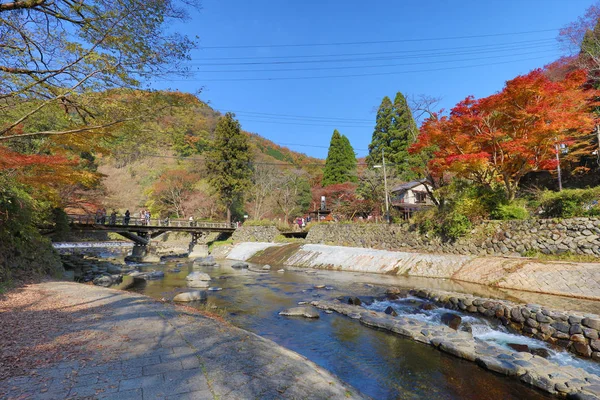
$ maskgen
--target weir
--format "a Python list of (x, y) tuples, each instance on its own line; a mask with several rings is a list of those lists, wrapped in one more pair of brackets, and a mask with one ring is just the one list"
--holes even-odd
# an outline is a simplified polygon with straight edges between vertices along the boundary
[(100, 217), (90, 214), (68, 214), (69, 227), (74, 231), (87, 232), (114, 232), (134, 242), (132, 254), (127, 260), (138, 262), (154, 262), (159, 261), (159, 257), (153, 254), (151, 240), (167, 232), (182, 232), (190, 234), (188, 257), (200, 257), (208, 255), (206, 245), (198, 244), (198, 240), (213, 232), (230, 234), (234, 232), (237, 224), (229, 223), (199, 222), (180, 219), (150, 219), (118, 217), (114, 216)]

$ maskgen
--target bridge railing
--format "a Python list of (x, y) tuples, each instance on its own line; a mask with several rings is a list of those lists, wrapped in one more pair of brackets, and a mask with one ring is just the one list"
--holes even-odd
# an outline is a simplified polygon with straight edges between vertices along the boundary
[(220, 229), (234, 229), (238, 226), (234, 223), (221, 223), (197, 221), (190, 221), (185, 219), (157, 218), (151, 218), (149, 219), (136, 217), (114, 216), (109, 215), (105, 216), (101, 216), (93, 214), (67, 214), (69, 224), (86, 225), (124, 226), (136, 226), (159, 227), (190, 227)]

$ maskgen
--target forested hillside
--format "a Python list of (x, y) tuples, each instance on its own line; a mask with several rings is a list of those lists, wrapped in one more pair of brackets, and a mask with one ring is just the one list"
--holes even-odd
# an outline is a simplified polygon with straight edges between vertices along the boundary
[[(206, 178), (205, 157), (214, 138), (215, 127), (221, 114), (193, 95), (176, 92), (161, 92), (144, 93), (142, 97), (146, 107), (155, 109), (153, 118), (128, 122), (117, 130), (111, 137), (106, 138), (106, 156), (97, 157), (98, 171), (104, 175), (94, 204), (83, 204), (83, 208), (90, 206), (102, 206), (122, 212), (129, 208), (132, 212), (140, 208), (147, 208), (156, 213), (181, 217), (193, 215), (197, 218), (216, 218), (222, 211)], [(267, 167), (275, 173), (290, 170), (300, 170), (311, 184), (320, 182), (322, 161), (280, 146), (254, 133), (243, 132), (249, 138), (254, 170)]]

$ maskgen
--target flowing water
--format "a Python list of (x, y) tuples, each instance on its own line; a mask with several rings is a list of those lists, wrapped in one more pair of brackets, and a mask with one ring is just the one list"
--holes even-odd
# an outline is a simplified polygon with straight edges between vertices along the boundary
[[(484, 370), (473, 363), (452, 357), (433, 348), (386, 332), (370, 329), (347, 317), (321, 312), (321, 318), (314, 320), (279, 316), (278, 312), (285, 308), (295, 306), (298, 302), (352, 295), (368, 300), (383, 294), (384, 289), (366, 282), (364, 274), (296, 269), (277, 272), (260, 273), (230, 268), (232, 261), (220, 261), (220, 267), (193, 267), (191, 263), (172, 260), (165, 263), (138, 266), (144, 271), (165, 270), (165, 278), (130, 289), (157, 298), (171, 299), (177, 292), (187, 291), (185, 278), (189, 272), (196, 270), (206, 272), (212, 277), (211, 286), (222, 290), (208, 292), (208, 302), (227, 311), (226, 318), (235, 325), (270, 339), (283, 346), (301, 354), (333, 373), (365, 394), (375, 399), (542, 399), (551, 397), (516, 381)], [(475, 334), (483, 338), (488, 335), (502, 346), (502, 341), (531, 340), (520, 337), (505, 339), (492, 337), (491, 331), (505, 336), (510, 333), (498, 331), (491, 325), (486, 329), (483, 321), (470, 321)], [(414, 313), (416, 299), (404, 299), (392, 303), (398, 312)], [(413, 316), (435, 322), (441, 310), (428, 312), (419, 312)], [(392, 302), (374, 302), (366, 307), (379, 310)], [(327, 289), (316, 289), (314, 285), (326, 285)], [(378, 277), (369, 275), (372, 282), (376, 282)], [(473, 316), (464, 316), (466, 322)], [(178, 268), (180, 272), (168, 272)]]

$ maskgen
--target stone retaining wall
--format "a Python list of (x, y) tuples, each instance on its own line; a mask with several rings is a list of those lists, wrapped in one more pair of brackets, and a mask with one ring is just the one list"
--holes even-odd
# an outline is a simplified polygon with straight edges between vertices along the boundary
[[(515, 304), (508, 301), (480, 298), (467, 294), (430, 290), (414, 290), (409, 294), (422, 298), (430, 300), (439, 305), (446, 308), (481, 314), (487, 317), (496, 318), (500, 320), (502, 324), (524, 334), (568, 349), (581, 356), (600, 360), (600, 342), (599, 338), (600, 322), (600, 316), (593, 314), (584, 315), (555, 311), (534, 304), (522, 305)], [(387, 291), (393, 294), (394, 290)]]
[(374, 248), (388, 250), (459, 254), (524, 256), (536, 252), (547, 254), (559, 254), (569, 252), (575, 254), (596, 256), (600, 258), (600, 218), (573, 218), (561, 220), (547, 220), (539, 219), (508, 221), (487, 221), (477, 225), (469, 235), (460, 239), (453, 243), (443, 242), (437, 237), (423, 235), (407, 224), (390, 225), (378, 224), (346, 224), (342, 223), (320, 224), (311, 227), (306, 239), (307, 243)]
[(280, 234), (279, 230), (274, 226), (243, 226), (237, 229), (236, 229), (232, 236), (233, 241), (237, 243), (246, 242), (273, 242), (276, 236)]

